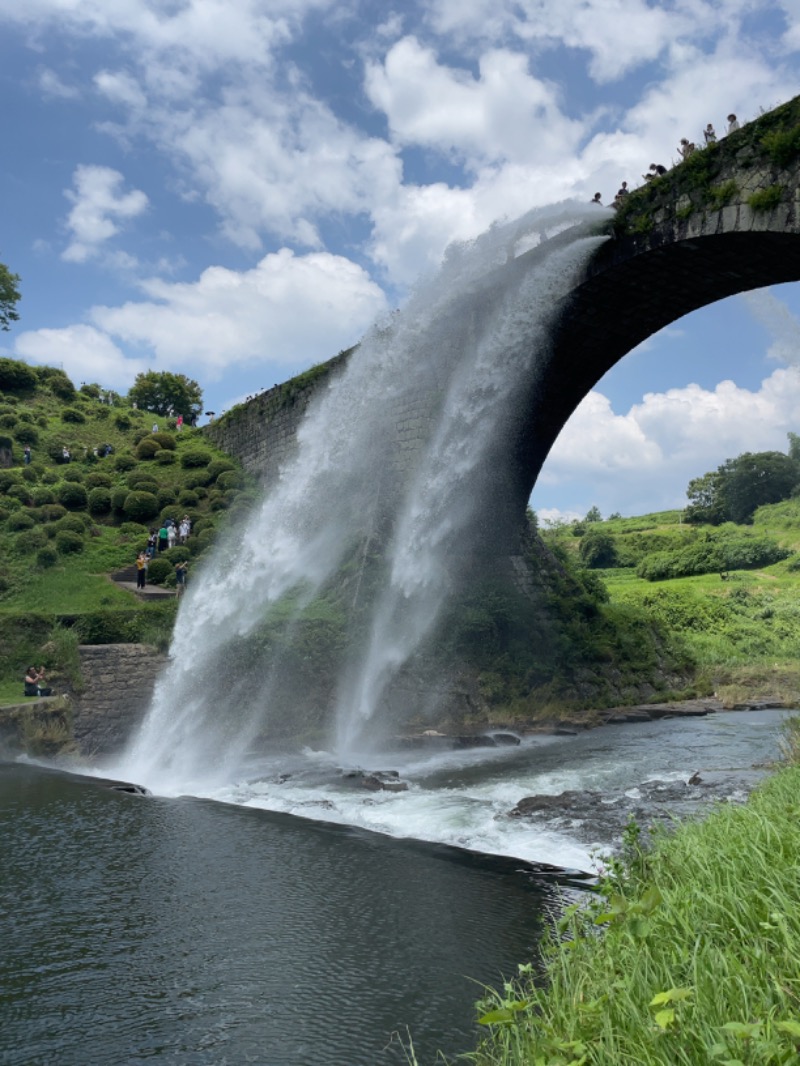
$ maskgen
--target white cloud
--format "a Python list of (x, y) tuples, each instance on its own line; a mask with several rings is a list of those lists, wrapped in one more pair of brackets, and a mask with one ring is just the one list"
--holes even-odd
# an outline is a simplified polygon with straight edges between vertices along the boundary
[(75, 87), (64, 82), (55, 70), (44, 68), (38, 72), (38, 86), (44, 96), (66, 100), (77, 99), (80, 95), (80, 91)]
[(148, 205), (148, 197), (140, 189), (122, 193), (123, 174), (108, 167), (78, 165), (73, 176), (74, 190), (65, 190), (65, 196), (74, 204), (65, 223), (73, 238), (62, 254), (63, 259), (70, 262), (84, 262), (97, 254), (104, 243), (120, 231), (119, 223), (133, 218), (145, 211)]
[(154, 278), (142, 286), (149, 299), (116, 307), (95, 307), (90, 313), (93, 324), (124, 344), (143, 347), (155, 354), (160, 369), (173, 369), (218, 379), (224, 371), (249, 363), (271, 363), (288, 372), (329, 356), (358, 340), (376, 316), (386, 310), (383, 293), (358, 266), (346, 259), (321, 252), (297, 258), (287, 248), (263, 258), (254, 269), (240, 273), (219, 266), (206, 269), (196, 283), (173, 283)]
[(125, 391), (132, 384), (137, 374), (151, 368), (146, 360), (126, 357), (106, 334), (88, 325), (79, 324), (57, 329), (43, 329), (23, 332), (16, 338), (14, 351), (16, 356), (40, 364), (62, 367), (76, 385), (82, 381), (96, 381), (107, 387)]
[(405, 37), (388, 50), (383, 63), (367, 63), (364, 86), (373, 104), (385, 112), (394, 138), (401, 144), (420, 145), (447, 153), (452, 152), (473, 162), (481, 160), (521, 160), (540, 164), (553, 157), (572, 153), (583, 131), (583, 124), (566, 118), (560, 109), (556, 87), (529, 76), (527, 56), (500, 49), (481, 54), (477, 79), (467, 70), (442, 66), (433, 51), (413, 37)]
[(579, 485), (582, 498), (588, 492), (603, 511), (620, 510), (634, 513), (684, 505), (689, 480), (746, 451), (787, 450), (787, 432), (796, 432), (800, 421), (800, 371), (793, 368), (775, 370), (755, 392), (724, 380), (711, 391), (694, 384), (660, 393), (649, 393), (625, 414), (615, 414), (608, 399), (596, 391), (586, 397), (562, 431), (543, 468), (539, 484), (550, 491), (555, 486)]
[(749, 310), (773, 338), (773, 342), (768, 351), (768, 357), (795, 367), (800, 366), (800, 322), (783, 301), (779, 300), (769, 289), (761, 289), (742, 294), (742, 298)]

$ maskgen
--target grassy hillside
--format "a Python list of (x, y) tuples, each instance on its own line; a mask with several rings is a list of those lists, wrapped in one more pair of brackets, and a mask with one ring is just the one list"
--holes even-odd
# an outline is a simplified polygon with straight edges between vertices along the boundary
[[(175, 602), (144, 603), (112, 581), (110, 574), (131, 565), (147, 543), (148, 531), (168, 517), (190, 516), (194, 527), (188, 542), (165, 553), (150, 566), (149, 582), (174, 587), (174, 564), (188, 558), (191, 574), (200, 566), (228, 517), (253, 500), (254, 488), (237, 464), (205, 440), (199, 429), (176, 429), (175, 423), (136, 409), (117, 396), (90, 384), (77, 389), (61, 371), (45, 367), (34, 370), (34, 383), (0, 391), (0, 556), (0, 701), (19, 697), (21, 669), (32, 659), (57, 668), (65, 663), (64, 632), (75, 642), (96, 643), (137, 640), (170, 633)], [(25, 462), (24, 446), (30, 447), (30, 461)]]
[[(612, 548), (613, 564), (593, 568), (608, 590), (611, 606), (644, 612), (651, 621), (665, 627), (694, 665), (698, 692), (716, 692), (730, 703), (750, 695), (777, 695), (793, 701), (800, 697), (800, 673), (796, 664), (800, 636), (800, 499), (795, 498), (757, 509), (751, 526), (687, 526), (678, 511), (565, 527), (544, 535), (560, 544), (577, 561), (592, 556), (587, 543)], [(660, 579), (651, 576), (669, 572), (670, 566), (653, 566), (653, 560), (685, 566), (687, 560), (708, 572)], [(783, 557), (759, 566), (759, 558)], [(733, 557), (739, 566), (727, 565)]]

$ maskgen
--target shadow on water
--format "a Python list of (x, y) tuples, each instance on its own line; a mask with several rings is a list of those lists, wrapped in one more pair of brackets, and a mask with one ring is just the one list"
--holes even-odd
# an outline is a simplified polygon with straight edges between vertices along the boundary
[(421, 1062), (433, 1061), (437, 1048), (453, 1055), (474, 1045), (473, 1005), (482, 984), (495, 985), (533, 955), (548, 913), (559, 907), (564, 888), (556, 868), (414, 841), (394, 840), (358, 829), (195, 799), (170, 800), (128, 795), (106, 783), (17, 764), (0, 766), (0, 844), (5, 860), (0, 871), (6, 946), (0, 959), (0, 1002), (4, 1021), (0, 1045), (3, 1064), (133, 1064), (155, 1061), (201, 1064), (260, 1062), (275, 1066), (320, 1063), (372, 1066), (406, 1062), (398, 1037), (410, 1030)]

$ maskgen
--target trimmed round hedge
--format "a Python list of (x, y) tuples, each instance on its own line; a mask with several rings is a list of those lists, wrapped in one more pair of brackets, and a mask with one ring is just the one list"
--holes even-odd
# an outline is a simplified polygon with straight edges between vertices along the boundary
[(61, 530), (56, 535), (55, 542), (57, 550), (61, 554), (76, 554), (82, 552), (84, 548), (84, 537), (77, 533), (66, 530)]
[(57, 489), (57, 497), (59, 502), (65, 507), (70, 510), (79, 510), (83, 509), (87, 506), (88, 498), (87, 492), (85, 488), (82, 484), (75, 482), (63, 482)]
[(174, 565), (162, 557), (156, 557), (149, 562), (147, 573), (147, 580), (152, 584), (161, 585), (173, 573)]
[(37, 552), (36, 561), (38, 567), (44, 569), (52, 567), (58, 560), (58, 551), (53, 547), (48, 545), (43, 547)]
[(129, 520), (140, 522), (145, 522), (158, 514), (159, 508), (158, 498), (153, 493), (142, 491), (132, 491), (126, 495), (122, 509)]
[(180, 457), (180, 464), (185, 469), (203, 468), (208, 466), (211, 462), (213, 457), (209, 452), (203, 449), (195, 448), (183, 452)]
[(88, 497), (88, 509), (90, 514), (95, 515), (103, 515), (108, 514), (111, 510), (111, 492), (107, 487), (99, 486), (90, 491)]
[(137, 446), (136, 450), (136, 454), (139, 460), (144, 461), (152, 460), (156, 454), (161, 448), (157, 441), (153, 440), (152, 437), (144, 437)]

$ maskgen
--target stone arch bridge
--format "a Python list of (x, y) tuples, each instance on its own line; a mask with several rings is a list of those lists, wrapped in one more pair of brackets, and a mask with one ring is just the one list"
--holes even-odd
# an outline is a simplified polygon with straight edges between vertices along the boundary
[[(515, 537), (536, 478), (560, 431), (583, 398), (615, 363), (650, 335), (692, 311), (731, 295), (769, 285), (800, 280), (800, 100), (799, 96), (710, 147), (701, 150), (666, 174), (632, 193), (611, 221), (604, 216), (595, 229), (612, 235), (599, 248), (556, 313), (549, 352), (540, 358), (511, 419), (485, 505), (493, 527)], [(207, 428), (208, 435), (268, 482), (292, 451), (295, 431), (310, 400), (348, 358), (346, 351), (327, 363), (264, 393)], [(393, 431), (399, 470), (407, 468), (415, 436), (423, 433), (427, 413), (423, 409), (398, 411)], [(541, 251), (535, 248), (497, 271), (523, 273)], [(481, 298), (492, 299), (491, 280)], [(479, 303), (464, 312), (480, 315)], [(514, 552), (511, 540), (503, 550)]]

